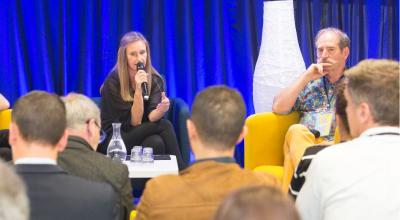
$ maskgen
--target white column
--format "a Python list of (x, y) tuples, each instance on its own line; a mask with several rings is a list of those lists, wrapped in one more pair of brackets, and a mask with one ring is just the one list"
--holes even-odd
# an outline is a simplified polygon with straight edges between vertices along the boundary
[(288, 0), (284, 1), (270, 1), (264, 2), (264, 8), (263, 25), (262, 40), (259, 54), (254, 74), (253, 83), (253, 97), (255, 112), (267, 112), (272, 111), (272, 105), (274, 96), (283, 88), (292, 83), (299, 75), (305, 71), (305, 65), (300, 50), (297, 38), (294, 16), (293, 0)]

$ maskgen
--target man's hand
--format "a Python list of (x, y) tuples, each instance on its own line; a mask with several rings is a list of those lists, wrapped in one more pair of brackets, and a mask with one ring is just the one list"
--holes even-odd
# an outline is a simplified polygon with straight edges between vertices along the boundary
[(310, 65), (306, 71), (306, 75), (309, 80), (309, 81), (318, 79), (324, 76), (328, 73), (326, 70), (327, 69), (328, 69), (333, 65), (330, 63), (318, 63), (316, 64), (314, 63)]

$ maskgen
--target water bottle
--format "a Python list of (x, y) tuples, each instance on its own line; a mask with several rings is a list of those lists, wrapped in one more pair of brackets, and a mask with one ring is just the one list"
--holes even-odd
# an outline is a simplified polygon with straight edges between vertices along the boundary
[(112, 123), (113, 129), (113, 134), (111, 139), (107, 148), (107, 157), (111, 158), (113, 160), (121, 161), (126, 160), (127, 151), (124, 143), (120, 133), (121, 123)]

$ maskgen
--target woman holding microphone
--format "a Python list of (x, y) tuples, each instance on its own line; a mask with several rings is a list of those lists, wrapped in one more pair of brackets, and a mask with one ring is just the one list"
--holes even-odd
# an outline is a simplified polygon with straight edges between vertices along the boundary
[(111, 123), (121, 123), (121, 135), (127, 149), (128, 155), (134, 145), (136, 145), (153, 148), (154, 154), (171, 154), (176, 156), (180, 170), (186, 166), (183, 161), (172, 125), (169, 121), (162, 118), (169, 108), (170, 100), (166, 97), (165, 92), (163, 79), (151, 64), (149, 44), (142, 34), (138, 32), (129, 32), (124, 35), (120, 42), (118, 53), (117, 62), (106, 79), (101, 89), (102, 100), (101, 115), (103, 129), (107, 134), (106, 140), (99, 146), (98, 151), (106, 154), (107, 146), (112, 136), (113, 129)]

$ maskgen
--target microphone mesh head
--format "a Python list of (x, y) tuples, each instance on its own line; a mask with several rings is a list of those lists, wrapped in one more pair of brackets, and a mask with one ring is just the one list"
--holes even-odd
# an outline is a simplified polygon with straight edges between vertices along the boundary
[(139, 62), (135, 65), (137, 65), (137, 70), (144, 70), (145, 67), (143, 63), (141, 62)]

